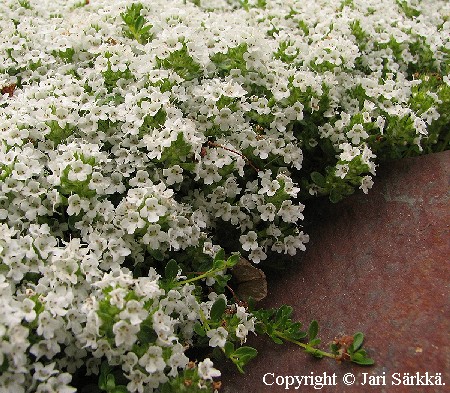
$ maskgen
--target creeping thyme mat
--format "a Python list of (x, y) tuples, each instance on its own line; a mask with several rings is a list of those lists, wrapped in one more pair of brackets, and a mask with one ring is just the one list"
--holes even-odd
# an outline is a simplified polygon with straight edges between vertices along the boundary
[(278, 0), (144, 0), (137, 2), (126, 0), (2, 0), (0, 7), (0, 391), (11, 392), (201, 392), (220, 389), (220, 365), (225, 357), (241, 370), (258, 352), (245, 344), (249, 333), (264, 334), (276, 342), (292, 341), (311, 355), (368, 364), (373, 362), (362, 347), (363, 333), (335, 340), (328, 353), (318, 347), (318, 324), (314, 320), (305, 331), (291, 319), (292, 309), (285, 305), (276, 310), (259, 309), (239, 298), (231, 284), (231, 269), (242, 257), (253, 263), (277, 263), (276, 253), (293, 255), (309, 241), (301, 226), (305, 200), (326, 194), (334, 203), (359, 189), (366, 193), (372, 186), (378, 160), (409, 156), (448, 148), (450, 93), (449, 66), (450, 4), (443, 0), (327, 0), (311, 1)]

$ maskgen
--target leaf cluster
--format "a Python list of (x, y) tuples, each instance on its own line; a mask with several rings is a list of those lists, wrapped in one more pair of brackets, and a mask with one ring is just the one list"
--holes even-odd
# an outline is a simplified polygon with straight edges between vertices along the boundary
[(128, 7), (127, 7), (126, 11), (121, 14), (122, 19), (126, 26), (124, 29), (124, 34), (129, 38), (134, 39), (140, 44), (145, 44), (149, 42), (154, 37), (150, 30), (154, 27), (150, 24), (146, 24), (146, 19), (140, 14), (144, 6), (140, 3), (135, 3)]
[(359, 332), (352, 337), (348, 336), (340, 340), (336, 339), (330, 345), (331, 352), (326, 352), (318, 347), (322, 340), (317, 337), (319, 329), (319, 325), (317, 321), (313, 320), (306, 331), (301, 330), (301, 322), (292, 322), (292, 307), (283, 304), (280, 308), (255, 310), (251, 312), (255, 317), (257, 321), (256, 326), (256, 331), (261, 334), (267, 334), (276, 344), (282, 344), (285, 342), (290, 342), (299, 346), (306, 352), (317, 358), (329, 357), (341, 361), (341, 360), (350, 361), (362, 365), (371, 365), (375, 363), (368, 355), (366, 351), (362, 346), (364, 339), (363, 333)]

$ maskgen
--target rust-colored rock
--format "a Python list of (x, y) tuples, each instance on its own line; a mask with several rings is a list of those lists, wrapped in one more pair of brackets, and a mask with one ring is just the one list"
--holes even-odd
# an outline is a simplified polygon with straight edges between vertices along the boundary
[[(377, 363), (371, 367), (364, 367), (351, 364), (338, 364), (332, 360), (311, 358), (293, 344), (276, 345), (264, 337), (251, 338), (248, 343), (256, 347), (261, 354), (247, 366), (245, 375), (240, 375), (230, 364), (223, 374), (222, 393), (250, 393), (298, 391), (305, 392), (370, 392), (419, 393), (446, 392), (450, 383), (450, 307), (448, 286), (450, 277), (450, 239), (449, 232), (450, 214), (449, 201), (450, 151), (442, 153), (392, 162), (380, 166), (374, 187), (368, 195), (357, 194), (334, 206), (321, 200), (308, 206), (312, 224), (307, 230), (311, 239), (306, 252), (295, 257), (293, 263), (283, 272), (268, 276), (269, 294), (262, 306), (272, 307), (288, 304), (294, 307), (294, 317), (306, 325), (313, 319), (318, 319), (321, 329), (318, 333), (326, 346), (336, 336), (361, 331), (365, 333), (365, 347)], [(320, 391), (310, 386), (302, 386), (298, 389), (264, 385), (263, 378), (266, 373), (272, 373), (276, 376), (295, 376), (320, 375), (335, 375), (337, 386), (324, 386)], [(417, 371), (422, 375), (440, 373), (445, 386), (420, 386), (392, 385), (394, 373), (416, 375)], [(363, 372), (370, 376), (385, 376), (377, 386), (360, 385), (346, 386), (342, 380), (345, 373), (354, 373), (358, 382), (363, 382)], [(275, 382), (270, 374), (268, 382)]]

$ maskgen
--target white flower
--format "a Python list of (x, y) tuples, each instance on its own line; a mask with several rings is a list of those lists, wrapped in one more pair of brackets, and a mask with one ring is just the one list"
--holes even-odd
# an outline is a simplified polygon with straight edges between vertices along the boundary
[(12, 171), (12, 175), (14, 179), (21, 180), (25, 180), (31, 177), (33, 173), (32, 169), (23, 162), (16, 162), (14, 165), (14, 170)]
[(262, 260), (263, 260), (267, 259), (267, 255), (260, 246), (257, 248), (252, 250), (250, 254), (249, 253), (249, 258), (252, 262), (257, 263), (258, 263)]
[(241, 339), (241, 343), (245, 342), (249, 331), (245, 325), (241, 323), (240, 325), (239, 323), (236, 329), (236, 337)]
[(273, 196), (280, 187), (280, 183), (276, 180), (271, 180), (270, 178), (264, 177), (261, 181), (261, 187), (258, 192), (258, 194), (266, 194), (269, 196)]
[(365, 139), (369, 137), (368, 133), (365, 131), (362, 124), (355, 124), (349, 132), (348, 130), (347, 134), (346, 134), (348, 138), (351, 138), (352, 143), (355, 145), (359, 145), (361, 140), (361, 139)]
[(142, 214), (136, 211), (128, 210), (127, 215), (122, 219), (121, 223), (122, 227), (126, 230), (128, 234), (133, 234), (136, 230), (137, 229), (141, 229), (145, 227), (146, 221), (142, 218)]
[(163, 358), (163, 354), (161, 346), (150, 346), (143, 356), (139, 360), (139, 365), (145, 368), (146, 371), (151, 374), (159, 371), (163, 371), (166, 366), (166, 364)]
[(337, 164), (336, 167), (335, 176), (340, 178), (343, 179), (345, 178), (349, 170), (349, 168), (348, 164)]
[(69, 216), (76, 215), (80, 214), (82, 209), (86, 212), (89, 208), (89, 201), (81, 198), (78, 194), (73, 194), (68, 198), (68, 202), (67, 213)]
[(163, 205), (159, 204), (158, 199), (154, 197), (150, 197), (145, 200), (145, 203), (139, 213), (141, 217), (152, 223), (157, 222), (159, 218), (165, 215), (167, 211), (167, 207)]
[(257, 248), (258, 247), (257, 236), (256, 232), (252, 231), (248, 231), (247, 235), (241, 235), (239, 240), (240, 240), (242, 247), (245, 251), (253, 250)]
[(50, 377), (45, 383), (41, 383), (37, 388), (36, 393), (58, 392), (59, 393), (75, 393), (76, 389), (74, 387), (68, 386), (72, 379), (72, 376), (68, 373), (61, 373), (54, 377)]
[(349, 162), (353, 160), (353, 158), (354, 158), (360, 154), (360, 150), (356, 147), (354, 147), (350, 144), (348, 143), (344, 143), (339, 145), (339, 149), (343, 150), (341, 154), (339, 156), (340, 160)]
[(209, 346), (212, 347), (218, 347), (216, 346), (223, 348), (226, 342), (227, 337), (228, 335), (228, 331), (222, 327), (220, 327), (216, 329), (211, 329), (207, 331), (207, 335), (210, 339), (209, 342)]
[(371, 176), (367, 175), (369, 176), (364, 176), (362, 179), (361, 184), (359, 188), (360, 189), (366, 194), (367, 194), (369, 189), (371, 189), (374, 183)]
[(167, 242), (169, 239), (167, 233), (161, 230), (161, 226), (158, 224), (152, 224), (147, 227), (147, 231), (144, 235), (142, 239), (144, 244), (148, 245), (151, 248), (155, 250), (159, 249), (161, 246), (161, 244)]
[(189, 362), (189, 358), (184, 354), (184, 350), (182, 345), (178, 343), (172, 349), (172, 354), (168, 361), (168, 365), (172, 368), (168, 375), (174, 377), (179, 374), (178, 373), (178, 368), (185, 368)]
[(144, 391), (144, 384), (146, 384), (149, 379), (148, 375), (144, 373), (139, 370), (133, 369), (135, 370), (130, 370), (128, 374), (126, 374), (127, 378), (131, 381), (127, 384), (127, 388), (129, 392), (136, 392), (143, 393)]
[(38, 321), (38, 327), (36, 331), (38, 335), (42, 335), (46, 339), (51, 339), (55, 336), (57, 329), (61, 328), (62, 324), (60, 319), (52, 316), (49, 312), (45, 310), (39, 314)]
[(183, 177), (182, 172), (183, 174), (183, 170), (179, 165), (175, 165), (170, 168), (167, 168), (163, 169), (163, 175), (167, 177), (166, 182), (168, 185), (172, 185), (183, 181)]
[(55, 364), (56, 363), (52, 363), (44, 366), (41, 362), (38, 362), (34, 364), (35, 374), (34, 372), (33, 378), (34, 378), (40, 381), (44, 381), (46, 380), (53, 375), (58, 374), (58, 370), (54, 370)]
[(124, 344), (127, 348), (131, 348), (132, 345), (136, 342), (137, 338), (137, 334), (140, 330), (140, 326), (133, 325), (123, 320), (120, 320), (113, 325), (113, 332), (115, 336), (115, 343), (117, 347), (118, 347)]
[(216, 377), (220, 377), (221, 376), (221, 372), (213, 367), (213, 363), (208, 357), (201, 362), (199, 362), (198, 367), (198, 373), (201, 378), (205, 380), (211, 380)]
[[(281, 206), (277, 213), (282, 218), (284, 222), (296, 222), (300, 219), (303, 219), (303, 215), (302, 213), (304, 209), (304, 205), (300, 204), (301, 205), (294, 205), (292, 201), (290, 200), (287, 200), (283, 201)], [(282, 234), (278, 232), (279, 230), (277, 232), (277, 237), (281, 235)]]
[(129, 300), (126, 305), (126, 308), (118, 315), (122, 319), (128, 319), (132, 325), (138, 325), (147, 317), (148, 313), (143, 307), (143, 306), (139, 301), (135, 300)]
[(87, 178), (92, 172), (92, 167), (88, 164), (84, 164), (81, 160), (77, 160), (73, 162), (72, 161), (70, 170), (68, 174), (68, 179), (71, 181), (85, 181)]
[(261, 219), (264, 221), (273, 221), (277, 210), (275, 205), (271, 203), (266, 203), (268, 204), (258, 206), (257, 209), (260, 213), (261, 215)]
[(25, 298), (22, 303), (22, 309), (24, 313), (24, 317), (27, 322), (32, 322), (36, 317), (36, 312), (34, 309), (35, 305), (34, 301), (28, 298)]

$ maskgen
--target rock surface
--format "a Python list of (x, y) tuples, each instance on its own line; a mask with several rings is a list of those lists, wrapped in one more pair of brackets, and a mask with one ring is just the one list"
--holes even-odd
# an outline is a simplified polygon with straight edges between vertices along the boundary
[[(261, 305), (267, 307), (276, 307), (286, 304), (293, 306), (295, 319), (307, 324), (313, 319), (318, 319), (324, 349), (335, 336), (363, 331), (366, 338), (365, 347), (376, 362), (374, 366), (366, 367), (349, 364), (339, 364), (333, 360), (312, 358), (293, 344), (277, 345), (262, 337), (251, 337), (247, 343), (258, 348), (259, 356), (247, 365), (246, 374), (240, 375), (232, 365), (227, 365), (222, 378), (222, 393), (249, 393), (298, 391), (305, 392), (427, 392), (445, 392), (450, 384), (450, 300), (448, 287), (450, 276), (450, 238), (449, 234), (450, 214), (449, 203), (450, 151), (391, 162), (378, 167), (374, 188), (366, 195), (358, 193), (335, 205), (320, 200), (308, 206), (313, 224), (306, 229), (311, 239), (306, 252), (296, 256), (286, 269), (274, 275), (269, 273), (269, 296)], [(320, 391), (312, 386), (301, 386), (296, 390), (297, 382), (287, 390), (274, 382), (276, 376), (321, 376), (325, 371), (329, 376), (336, 375), (336, 386), (324, 386)], [(431, 376), (439, 373), (445, 386), (417, 386), (417, 382), (426, 382), (426, 377), (416, 382), (416, 386), (396, 385), (396, 377), (403, 377), (405, 373), (425, 375), (427, 371)], [(347, 387), (341, 378), (347, 373), (355, 374), (356, 384)], [(378, 380), (379, 385), (364, 385), (364, 372), (368, 376), (382, 376)], [(262, 382), (267, 372), (266, 382), (274, 384), (268, 387)]]

